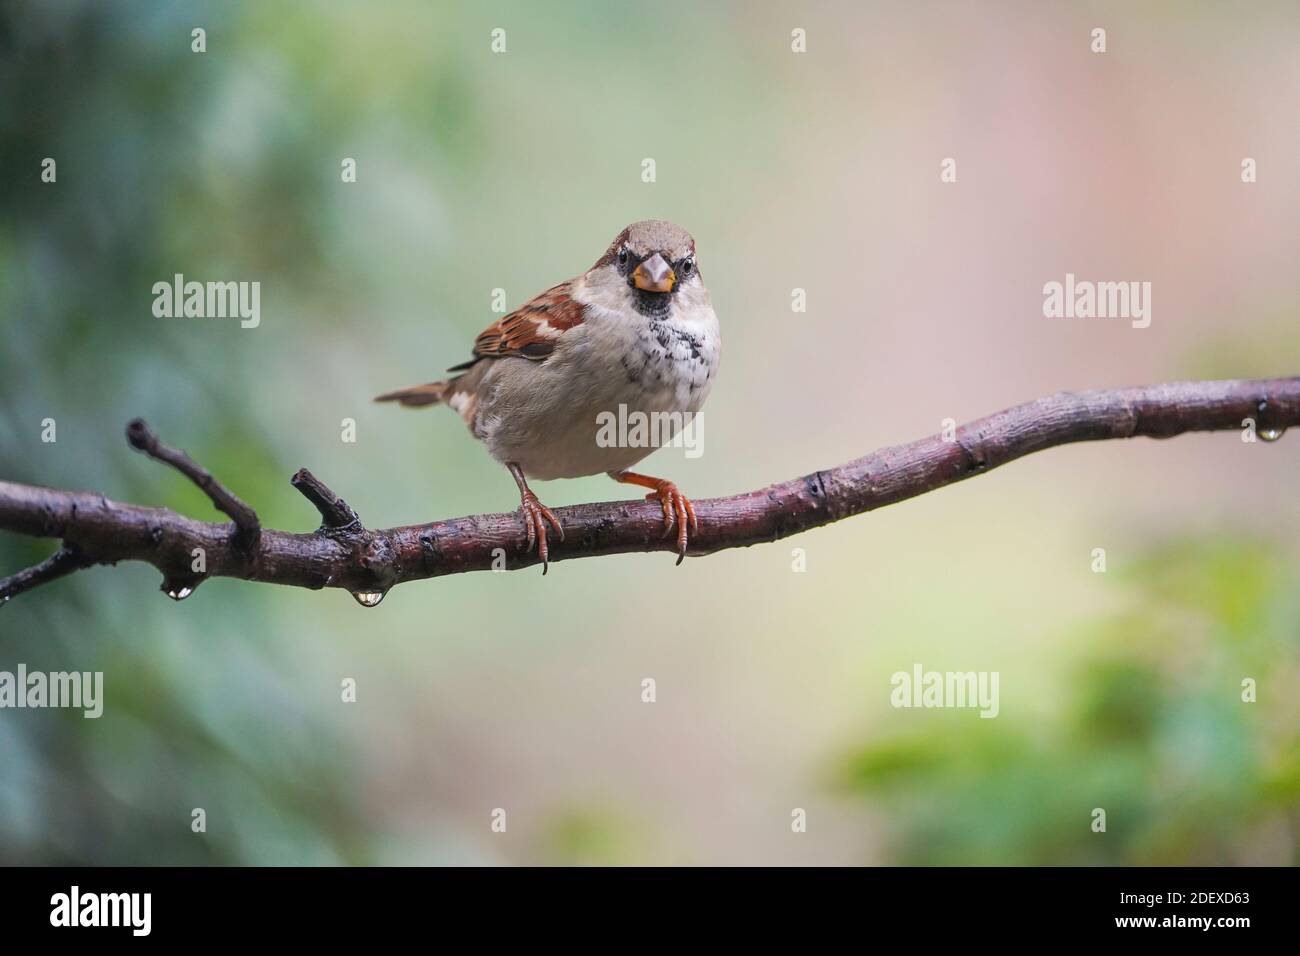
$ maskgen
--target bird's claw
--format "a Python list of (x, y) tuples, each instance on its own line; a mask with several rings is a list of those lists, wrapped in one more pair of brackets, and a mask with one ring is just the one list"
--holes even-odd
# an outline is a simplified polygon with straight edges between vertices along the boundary
[(662, 506), (665, 526), (663, 537), (667, 537), (676, 529), (677, 534), (676, 539), (678, 558), (676, 563), (680, 565), (686, 555), (688, 543), (688, 526), (690, 534), (698, 533), (698, 520), (692, 503), (677, 487), (672, 481), (663, 480), (655, 490), (646, 496), (646, 500), (658, 500)]
[(564, 541), (564, 532), (561, 522), (551, 510), (542, 504), (535, 494), (530, 491), (522, 496), (520, 511), (526, 528), (527, 538), (525, 553), (530, 552), (536, 546), (543, 565), (543, 574), (546, 575), (549, 565), (549, 551), (547, 533), (547, 523), (553, 527), (560, 541)]

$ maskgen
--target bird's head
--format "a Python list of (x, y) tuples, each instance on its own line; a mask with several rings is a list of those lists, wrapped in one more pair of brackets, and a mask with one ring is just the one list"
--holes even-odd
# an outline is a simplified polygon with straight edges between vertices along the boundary
[(696, 260), (694, 239), (683, 228), (663, 220), (645, 220), (631, 224), (617, 236), (588, 275), (606, 289), (619, 288), (631, 307), (645, 316), (666, 315), (674, 298), (680, 294), (703, 289)]

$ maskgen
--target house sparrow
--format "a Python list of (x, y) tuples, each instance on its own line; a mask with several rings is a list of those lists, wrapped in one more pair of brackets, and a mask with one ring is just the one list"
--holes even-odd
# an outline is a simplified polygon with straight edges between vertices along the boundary
[(628, 225), (587, 272), (548, 290), (486, 328), (476, 339), (472, 359), (447, 371), (460, 373), (449, 379), (385, 393), (375, 400), (415, 407), (444, 403), (459, 413), (494, 458), (508, 467), (519, 489), (529, 551), (536, 545), (545, 573), (548, 566), (547, 524), (563, 540), (563, 525), (529, 488), (526, 478), (545, 480), (606, 473), (616, 481), (652, 489), (646, 498), (662, 503), (666, 537), (675, 527), (679, 565), (686, 553), (689, 531), (699, 530), (694, 508), (673, 482), (626, 470), (673, 437), (676, 428), (658, 430), (658, 444), (605, 448), (597, 439), (600, 413), (640, 413), (681, 422), (700, 409), (710, 390), (719, 360), (720, 329), (697, 263), (694, 240), (685, 230), (667, 221), (649, 220)]

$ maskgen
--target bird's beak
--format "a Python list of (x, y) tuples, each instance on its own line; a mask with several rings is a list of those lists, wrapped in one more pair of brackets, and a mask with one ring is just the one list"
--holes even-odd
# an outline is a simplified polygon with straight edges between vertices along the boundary
[(673, 290), (676, 279), (675, 272), (660, 253), (656, 253), (636, 267), (632, 275), (633, 283), (638, 290), (649, 292), (665, 293)]

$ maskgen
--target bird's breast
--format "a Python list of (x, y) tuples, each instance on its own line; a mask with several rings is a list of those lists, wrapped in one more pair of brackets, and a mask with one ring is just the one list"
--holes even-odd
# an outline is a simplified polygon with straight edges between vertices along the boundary
[(716, 320), (711, 311), (693, 321), (658, 320), (623, 314), (589, 314), (582, 324), (568, 331), (552, 355), (542, 364), (507, 359), (494, 369), (479, 419), (482, 426), (478, 433), (498, 460), (518, 462), (531, 478), (572, 477), (628, 468), (671, 439), (685, 420), (677, 414), (671, 425), (655, 432), (655, 440), (651, 445), (605, 441), (607, 423), (700, 411), (709, 392), (717, 369), (720, 346)]
[(579, 360), (588, 370), (593, 380), (602, 383), (591, 395), (596, 401), (614, 405), (622, 403), (641, 411), (696, 411), (703, 405), (717, 369), (720, 344), (716, 319), (711, 310), (687, 320), (672, 314), (665, 318), (596, 316)]

